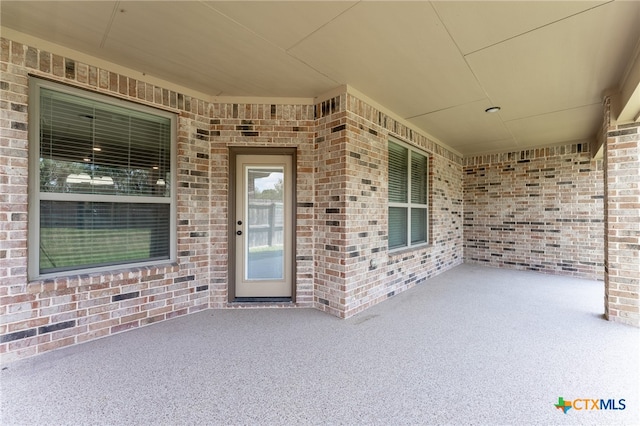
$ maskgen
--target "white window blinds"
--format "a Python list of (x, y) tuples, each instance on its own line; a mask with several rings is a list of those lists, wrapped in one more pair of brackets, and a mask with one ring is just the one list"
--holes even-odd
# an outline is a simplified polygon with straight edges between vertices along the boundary
[(38, 270), (31, 274), (40, 275), (73, 270), (82, 270), (120, 264), (142, 263), (171, 258), (172, 233), (172, 193), (171, 152), (173, 121), (168, 114), (143, 111), (136, 107), (129, 108), (102, 101), (95, 95), (89, 94), (85, 96), (41, 87), (36, 92), (39, 99), (37, 135), (38, 151), (37, 216)]
[(389, 195), (388, 224), (389, 246), (390, 250), (426, 243), (428, 239), (428, 158), (417, 151), (389, 140), (388, 147), (388, 157)]

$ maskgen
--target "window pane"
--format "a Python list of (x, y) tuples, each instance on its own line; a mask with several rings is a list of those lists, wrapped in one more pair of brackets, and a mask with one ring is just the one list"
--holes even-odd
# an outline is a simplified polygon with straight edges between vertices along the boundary
[(389, 202), (407, 202), (408, 178), (407, 164), (408, 156), (408, 150), (401, 146), (390, 141), (388, 145), (389, 159), (388, 167), (389, 171)]
[(68, 94), (56, 92), (42, 88), (41, 92), (40, 149), (40, 191), (53, 192), (170, 197), (170, 163), (171, 123), (169, 119), (121, 107), (110, 105)]
[(44, 273), (124, 263), (130, 263), (158, 259), (168, 259), (170, 255), (169, 245), (170, 211), (170, 204), (150, 204), (47, 201), (42, 200), (40, 204), (40, 272)]
[(388, 215), (389, 217), (389, 249), (393, 249), (407, 246), (407, 209), (399, 207), (389, 207)]
[(411, 202), (419, 204), (427, 204), (427, 176), (428, 178), (427, 169), (428, 165), (427, 161), (427, 157), (424, 156), (415, 152), (411, 152)]
[(427, 241), (427, 209), (421, 208), (411, 208), (411, 244), (416, 244), (423, 243)]

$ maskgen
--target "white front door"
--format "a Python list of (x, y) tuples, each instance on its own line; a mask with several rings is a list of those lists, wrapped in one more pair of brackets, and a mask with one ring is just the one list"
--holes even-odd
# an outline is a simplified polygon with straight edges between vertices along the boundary
[(236, 241), (235, 290), (235, 298), (290, 298), (292, 294), (292, 249), (293, 233), (291, 221), (292, 215), (292, 157), (287, 155), (236, 155), (236, 176), (235, 237)]

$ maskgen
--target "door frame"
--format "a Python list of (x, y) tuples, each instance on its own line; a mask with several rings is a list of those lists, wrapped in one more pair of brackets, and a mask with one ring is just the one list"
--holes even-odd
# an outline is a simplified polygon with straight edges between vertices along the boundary
[[(292, 240), (291, 245), (291, 268), (288, 272), (291, 276), (291, 302), (295, 303), (296, 299), (296, 249), (297, 185), (297, 147), (229, 147), (229, 166), (228, 215), (228, 303), (238, 302), (236, 295), (236, 253), (236, 192), (239, 184), (236, 180), (237, 162), (237, 155), (255, 155), (259, 156), (280, 155), (287, 155), (291, 157), (292, 163), (291, 171), (292, 187), (290, 217), (284, 219), (291, 221)], [(262, 302), (275, 302), (273, 298), (256, 298), (255, 301)], [(283, 301), (280, 297), (277, 302)]]

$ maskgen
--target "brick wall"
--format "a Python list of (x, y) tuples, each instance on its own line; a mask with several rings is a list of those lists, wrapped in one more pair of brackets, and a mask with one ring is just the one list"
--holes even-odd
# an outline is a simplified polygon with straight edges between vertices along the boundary
[[(227, 307), (227, 228), (228, 146), (298, 146), (297, 228), (300, 238), (297, 242), (297, 306), (313, 305), (313, 245), (310, 234), (313, 224), (313, 210), (309, 203), (313, 196), (313, 160), (314, 111), (311, 105), (214, 104), (102, 69), (1, 38), (0, 73), (0, 262), (0, 354), (3, 362), (90, 340), (210, 307)], [(175, 112), (178, 116), (177, 145), (177, 259), (175, 263), (142, 268), (125, 268), (109, 272), (67, 276), (51, 280), (28, 281), (26, 273), (27, 258), (28, 80), (29, 74)]]
[[(588, 146), (580, 144), (463, 159), (347, 91), (316, 105), (239, 104), (209, 102), (1, 38), (0, 73), (0, 357), (6, 362), (209, 308), (243, 307), (229, 304), (229, 250), (228, 237), (229, 147), (296, 147), (296, 306), (313, 307), (346, 318), (465, 261), (506, 267), (603, 279), (604, 212), (608, 215), (607, 252), (610, 273), (606, 276), (608, 317), (638, 325), (638, 184), (630, 170), (638, 170), (638, 126), (608, 129), (609, 209), (603, 210), (602, 163), (590, 159)], [(27, 280), (28, 76), (33, 75), (177, 113), (177, 259), (175, 263), (34, 281)], [(387, 141), (391, 135), (428, 152), (430, 169), (429, 246), (390, 254), (387, 247)]]
[[(195, 161), (206, 148), (197, 137), (199, 130), (208, 126), (207, 108), (204, 102), (84, 63), (2, 39), (0, 61), (1, 89), (0, 196), (2, 200), (0, 207), (0, 353), (4, 362), (108, 335), (207, 308), (209, 279), (208, 265), (209, 249), (206, 237), (208, 226), (208, 175), (201, 173), (203, 166)], [(144, 104), (179, 112), (177, 144), (179, 178), (178, 205), (180, 225), (178, 229), (178, 262), (151, 267), (118, 269), (110, 272), (66, 276), (54, 279), (28, 281), (26, 276), (27, 254), (27, 210), (28, 138), (28, 75), (34, 75)]]
[[(364, 101), (350, 94), (345, 94), (316, 105), (318, 116), (316, 195), (317, 234), (316, 257), (316, 299), (318, 308), (343, 317), (348, 317), (416, 285), (445, 270), (462, 263), (462, 188), (461, 159), (429, 139), (413, 131)], [(388, 252), (387, 205), (387, 143), (391, 135), (426, 151), (430, 157), (430, 244), (426, 247), (393, 253)]]
[(605, 276), (605, 315), (611, 320), (636, 326), (640, 326), (640, 187), (640, 124), (635, 123), (624, 125), (609, 125), (605, 145), (605, 165), (606, 185), (605, 200), (606, 210), (605, 257), (607, 266)]
[(343, 316), (346, 309), (346, 293), (347, 267), (345, 263), (347, 226), (345, 222), (347, 218), (346, 206), (348, 170), (346, 164), (348, 152), (347, 146), (345, 100), (344, 94), (316, 106), (318, 119), (315, 143), (315, 210), (314, 214), (315, 224), (315, 242), (314, 267), (316, 275), (314, 286), (314, 302), (319, 309), (337, 316)]
[(604, 229), (603, 200), (604, 196), (602, 162), (591, 158), (589, 146), (585, 143), (466, 158), (464, 171), (464, 262), (558, 274), (603, 280), (603, 239)]
[[(462, 262), (462, 184), (461, 159), (442, 147), (347, 93), (317, 105), (233, 104), (208, 102), (146, 82), (1, 38), (0, 73), (0, 357), (6, 362), (209, 308), (244, 307), (228, 303), (229, 287), (228, 225), (229, 147), (297, 147), (296, 211), (296, 306), (313, 306), (341, 317), (349, 316)], [(177, 113), (177, 262), (141, 268), (124, 268), (106, 272), (31, 281), (27, 279), (28, 106), (28, 78), (29, 74)], [(393, 255), (387, 252), (386, 193), (386, 143), (390, 134), (429, 152), (431, 169), (431, 246)]]
[(210, 175), (210, 184), (205, 193), (206, 203), (203, 212), (209, 213), (207, 228), (211, 235), (207, 242), (212, 249), (211, 257), (207, 259), (211, 268), (211, 306), (215, 308), (246, 306), (239, 304), (229, 305), (228, 278), (229, 256), (228, 231), (229, 147), (251, 147), (255, 148), (286, 147), (297, 147), (296, 182), (296, 287), (295, 292), (296, 306), (313, 306), (313, 228), (314, 224), (313, 211), (314, 194), (313, 189), (314, 145), (315, 125), (313, 105), (237, 104), (212, 104), (208, 132), (202, 132), (201, 139), (206, 142), (208, 160), (207, 170)]

